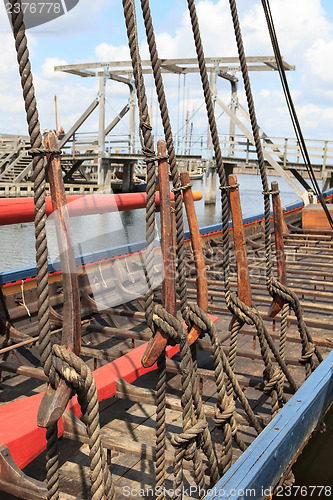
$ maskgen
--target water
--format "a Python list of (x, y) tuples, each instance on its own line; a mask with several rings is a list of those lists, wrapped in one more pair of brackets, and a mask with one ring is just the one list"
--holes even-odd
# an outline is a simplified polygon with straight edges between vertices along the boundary
[[(141, 241), (145, 240), (145, 209), (98, 215), (91, 215), (71, 218), (71, 227), (75, 248), (76, 255), (94, 252), (130, 243)], [(35, 265), (35, 251), (34, 228), (33, 222), (0, 227), (0, 271), (6, 271)], [(263, 202), (261, 181), (259, 176), (246, 174), (238, 176), (243, 213), (244, 217), (258, 214), (263, 212)], [(203, 199), (195, 203), (199, 227), (207, 226), (221, 222), (221, 213), (220, 192), (217, 185), (217, 203), (213, 205), (205, 205)], [(50, 216), (47, 225), (47, 233), (50, 261), (58, 260), (58, 252), (54, 224)], [(297, 199), (295, 194), (283, 179), (269, 176), (269, 184), (274, 180), (278, 180), (281, 193), (282, 204), (285, 205)], [(201, 190), (204, 194), (204, 180), (196, 180), (192, 182), (194, 190)], [(186, 219), (184, 228), (188, 228)], [(157, 213), (157, 222), (159, 222), (159, 217)]]

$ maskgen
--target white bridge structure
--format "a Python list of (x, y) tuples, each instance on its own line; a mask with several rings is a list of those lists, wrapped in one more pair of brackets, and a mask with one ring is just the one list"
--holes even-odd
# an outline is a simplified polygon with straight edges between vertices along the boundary
[[(77, 75), (84, 78), (99, 77), (99, 89), (96, 97), (76, 122), (59, 142), (59, 148), (63, 150), (62, 163), (65, 183), (69, 185), (79, 185), (94, 186), (83, 191), (87, 192), (109, 186), (116, 170), (123, 170), (123, 191), (131, 190), (134, 168), (138, 168), (143, 160), (140, 150), (140, 143), (135, 125), (136, 109), (136, 95), (130, 61), (113, 61), (56, 66), (55, 70)], [(206, 58), (206, 63), (210, 76), (210, 84), (216, 110), (224, 113), (229, 119), (229, 130), (219, 134), (223, 157), (230, 171), (235, 167), (251, 170), (257, 169), (257, 160), (248, 112), (239, 101), (237, 93), (237, 74), (240, 70), (238, 58), (232, 57)], [(0, 196), (9, 196), (30, 194), (31, 173), (31, 158), (28, 153), (29, 145), (27, 137), (12, 136), (3, 134), (0, 146)], [(270, 137), (260, 130), (265, 160), (268, 168), (272, 169), (288, 183), (300, 198), (304, 192), (294, 180), (294, 176), (303, 183), (305, 190), (307, 186), (303, 180), (306, 175), (306, 169), (298, 142), (294, 138), (278, 137)], [(199, 166), (205, 169), (208, 174), (214, 172), (214, 162), (211, 138), (208, 130), (200, 135), (194, 135), (186, 123), (182, 133), (174, 136), (175, 149), (181, 169), (196, 170)], [(333, 186), (333, 141), (323, 140), (306, 140), (310, 159), (317, 176), (322, 179), (324, 189)], [(127, 85), (129, 93), (127, 101), (109, 124), (105, 123), (106, 84), (109, 79)], [(198, 72), (197, 59), (161, 59), (161, 73), (184, 75)], [(274, 71), (278, 68), (274, 57), (248, 57), (247, 62), (249, 71)], [(230, 82), (230, 102), (224, 102), (218, 94), (216, 85), (218, 77)], [(81, 131), (81, 127), (98, 107), (98, 132), (87, 133)], [(127, 134), (117, 133), (117, 125), (129, 114)], [(151, 73), (150, 61), (142, 61), (143, 74)], [(296, 68), (284, 61), (284, 69), (288, 71)], [(153, 135), (156, 142), (160, 137)]]

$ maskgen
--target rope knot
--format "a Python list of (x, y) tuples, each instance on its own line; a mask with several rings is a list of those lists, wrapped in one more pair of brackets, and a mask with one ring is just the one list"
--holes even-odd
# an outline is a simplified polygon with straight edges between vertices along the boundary
[(174, 187), (170, 190), (175, 193), (177, 192), (180, 192), (192, 187), (194, 185), (190, 183), (186, 183), (188, 184), (177, 186), (178, 187)]
[(194, 303), (189, 303), (186, 309), (185, 315), (185, 319), (188, 329), (190, 329), (194, 325), (198, 327), (201, 331), (200, 339), (208, 332), (211, 331), (213, 327), (213, 323), (207, 313), (196, 304)]
[(60, 378), (64, 379), (77, 393), (83, 389), (87, 372), (86, 366), (83, 360), (70, 351), (63, 345), (54, 344), (52, 347), (52, 366), (49, 377), (52, 385), (55, 386)]
[(302, 355), (299, 360), (301, 364), (302, 363), (307, 363), (311, 358), (315, 351), (315, 346), (313, 343), (309, 342), (308, 345), (308, 350), (303, 354)]
[(239, 187), (239, 183), (235, 183), (234, 185), (220, 185), (219, 188), (222, 192), (228, 192), (232, 189), (237, 189)]
[(228, 397), (227, 398), (227, 404), (223, 411), (219, 405), (215, 405), (215, 414), (214, 421), (217, 427), (222, 427), (226, 424), (225, 423), (229, 422), (233, 415), (235, 408), (235, 404), (232, 398)]
[(144, 156), (144, 159), (145, 163), (151, 163), (157, 161), (162, 157), (157, 156), (154, 150), (151, 149), (143, 146), (142, 148), (142, 152)]
[(154, 324), (168, 336), (171, 341), (170, 344), (174, 345), (180, 342), (182, 336), (186, 335), (182, 323), (175, 317), (171, 314), (167, 312), (163, 306), (157, 304), (154, 309), (153, 316), (153, 320)]
[(273, 368), (269, 373), (267, 369), (264, 370), (264, 387), (263, 392), (266, 394), (270, 394), (277, 386), (283, 379), (283, 375), (282, 371), (275, 368)]
[(197, 446), (197, 442), (206, 427), (206, 423), (205, 420), (199, 420), (195, 425), (179, 434), (172, 436), (171, 441), (172, 445), (177, 449), (181, 449), (183, 452), (183, 457), (186, 460), (192, 460), (196, 451)]

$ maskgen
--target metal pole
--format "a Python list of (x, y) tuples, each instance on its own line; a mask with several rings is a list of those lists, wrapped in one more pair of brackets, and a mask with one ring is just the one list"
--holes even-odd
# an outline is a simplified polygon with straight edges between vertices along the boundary
[[(232, 157), (234, 156), (234, 152), (235, 130), (235, 124), (234, 120), (230, 119), (229, 132), (229, 156)], [(237, 84), (235, 81), (231, 81), (231, 111), (234, 116), (236, 116), (236, 111), (238, 99), (237, 94)]]
[(130, 138), (129, 153), (134, 153), (135, 151), (135, 102), (136, 104), (135, 97), (135, 90), (133, 87), (130, 92), (130, 97), (129, 102), (130, 106), (129, 125), (130, 134)]
[(105, 156), (105, 74), (99, 74), (99, 124), (98, 147), (98, 171), (97, 169), (98, 177), (98, 185), (104, 185), (105, 181), (105, 174), (103, 160)]

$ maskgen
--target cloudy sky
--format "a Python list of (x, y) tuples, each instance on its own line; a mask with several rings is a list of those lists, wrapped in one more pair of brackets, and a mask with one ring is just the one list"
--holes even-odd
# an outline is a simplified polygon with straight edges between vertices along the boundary
[[(121, 0), (80, 0), (78, 5), (67, 14), (47, 24), (28, 30), (28, 40), (40, 117), (41, 127), (55, 128), (53, 97), (57, 94), (59, 122), (67, 130), (96, 96), (98, 85), (97, 79), (79, 77), (53, 71), (55, 65), (94, 61), (121, 60), (129, 59)], [(333, 139), (333, 65), (331, 60), (333, 52), (333, 2), (329, 0), (271, 0), (271, 7), (282, 55), (287, 62), (296, 65), (296, 72), (288, 72), (289, 83), (305, 137), (321, 139)], [(1, 57), (0, 62), (0, 133), (27, 133), (27, 129), (13, 40), (5, 8), (2, 3), (0, 18)], [(164, 58), (186, 58), (195, 56), (186, 0), (150, 0), (160, 56)], [(293, 137), (293, 133), (288, 116), (278, 74), (274, 72), (250, 73), (253, 85), (258, 121), (267, 134), (273, 137)], [(202, 0), (197, 2), (197, 6), (206, 57), (237, 56), (228, 0)], [(206, 128), (202, 102), (202, 97), (198, 77), (179, 77), (175, 75), (166, 79), (166, 84), (174, 130), (180, 128), (187, 109), (197, 111), (193, 120), (193, 133), (200, 135)], [(263, 14), (260, 0), (238, 0), (238, 6), (247, 56), (273, 55)], [(127, 101), (128, 93), (126, 86), (108, 81), (107, 92), (106, 120), (111, 120)], [(152, 80), (150, 76), (146, 79), (148, 99), (152, 104), (153, 124), (158, 127), (156, 100), (152, 87)], [(140, 8), (138, 3), (137, 10), (142, 58), (148, 58), (148, 53), (143, 31)], [(229, 100), (229, 83), (219, 79), (218, 84), (218, 93), (225, 101)], [(84, 128), (89, 131), (97, 130), (98, 116), (96, 111)], [(227, 124), (222, 117), (219, 121), (220, 133), (227, 133)], [(241, 103), (246, 106), (243, 90), (240, 82), (239, 95)], [(118, 132), (126, 132), (128, 125), (125, 120)]]

